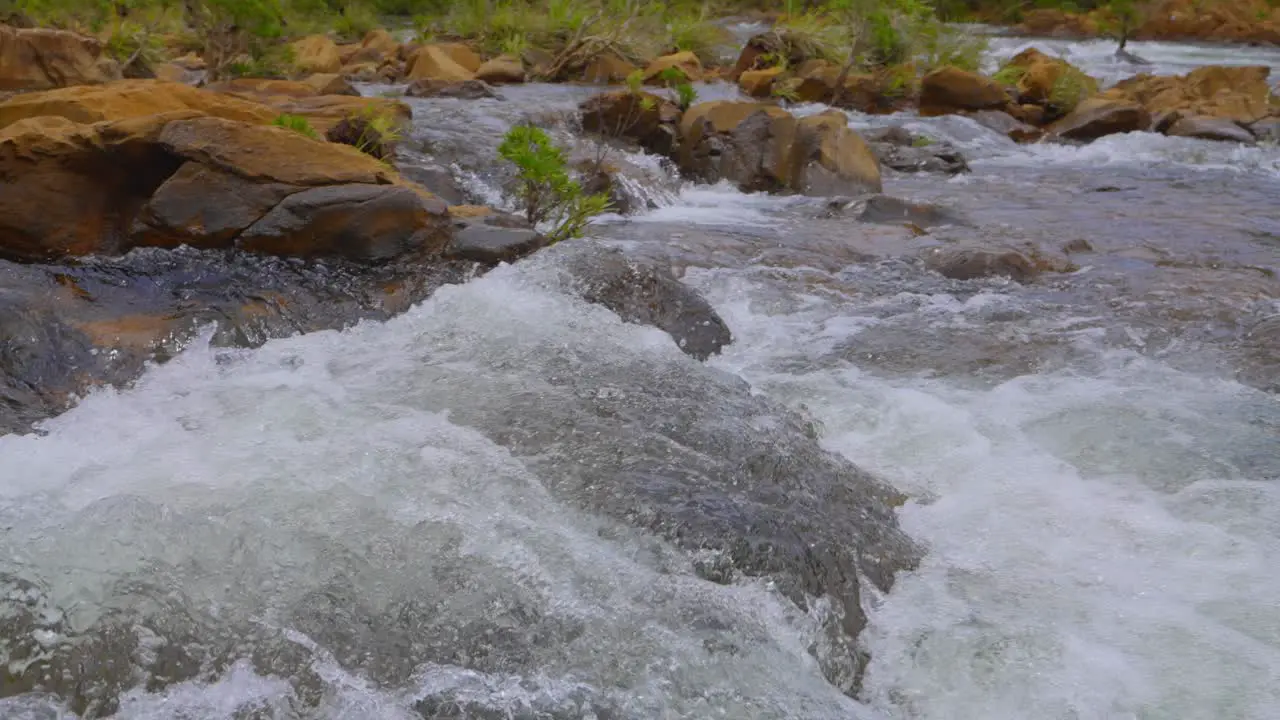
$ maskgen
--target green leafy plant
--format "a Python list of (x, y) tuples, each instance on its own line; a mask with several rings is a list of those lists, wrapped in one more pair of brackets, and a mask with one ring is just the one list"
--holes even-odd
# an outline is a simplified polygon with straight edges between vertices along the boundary
[(1017, 85), (1027, 73), (1027, 68), (1023, 66), (1009, 64), (1002, 67), (992, 76), (992, 80), (1002, 85), (1009, 86)]
[(332, 142), (349, 145), (370, 156), (386, 162), (394, 155), (395, 149), (403, 137), (400, 119), (393, 113), (374, 103), (369, 103), (343, 118), (326, 133), (326, 139)]
[(663, 69), (657, 77), (664, 85), (676, 93), (677, 102), (681, 110), (686, 110), (696, 101), (698, 96), (696, 90), (690, 82), (688, 76), (684, 70), (674, 66)]
[(519, 186), (517, 192), (524, 207), (527, 219), (535, 226), (547, 225), (550, 229), (545, 233), (552, 244), (568, 238), (580, 237), (592, 217), (610, 210), (610, 200), (606, 194), (585, 194), (580, 184), (570, 176), (564, 151), (552, 143), (545, 131), (530, 125), (517, 125), (508, 132), (498, 150), (500, 156), (516, 167)]
[(277, 116), (273, 121), (273, 125), (291, 130), (312, 139), (319, 139), (318, 135), (306, 117), (298, 116), (285, 113)]

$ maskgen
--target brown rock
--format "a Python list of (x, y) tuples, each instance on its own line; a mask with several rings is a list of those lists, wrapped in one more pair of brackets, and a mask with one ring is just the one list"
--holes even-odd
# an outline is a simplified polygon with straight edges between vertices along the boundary
[(523, 64), (520, 59), (510, 55), (503, 55), (487, 61), (480, 66), (476, 73), (476, 79), (490, 84), (521, 83), (525, 82), (525, 73)]
[(1225, 67), (1221, 66), (1200, 67), (1185, 76), (1156, 76), (1141, 74), (1119, 82), (1101, 96), (1127, 100), (1141, 104), (1154, 116), (1177, 109), (1185, 114), (1229, 119), (1244, 124), (1249, 124), (1271, 114), (1271, 90), (1268, 80), (1270, 69), (1266, 66)]
[(338, 73), (342, 66), (341, 54), (336, 44), (329, 38), (321, 35), (312, 35), (296, 41), (291, 44), (294, 55), (293, 65), (296, 71), (303, 74), (324, 73)]
[[(434, 80), (452, 82), (459, 82), (474, 79), (474, 71), (463, 66), (454, 59), (454, 54), (463, 56), (456, 48), (465, 46), (428, 45), (419, 49), (410, 63), (407, 78), (411, 80)], [(479, 68), (478, 62), (475, 69)]]
[[(311, 97), (319, 94), (317, 88), (309, 82), (289, 80), (257, 78), (237, 78), (208, 84), (205, 89), (212, 92), (232, 94), (252, 100), (273, 97)], [(311, 75), (311, 77), (331, 78), (338, 76), (330, 74)]]
[(925, 265), (945, 277), (958, 280), (969, 280), (990, 277), (1007, 277), (1022, 283), (1032, 280), (1039, 272), (1033, 260), (1014, 248), (991, 245), (963, 245), (928, 249), (924, 254)]
[(1025, 34), (1042, 36), (1080, 38), (1097, 36), (1098, 32), (1097, 24), (1091, 18), (1065, 13), (1059, 9), (1028, 9), (1022, 14), (1023, 20), (1018, 29)]
[(1020, 102), (1041, 105), (1055, 105), (1063, 112), (1068, 112), (1080, 101), (1097, 93), (1097, 81), (1063, 60), (1049, 56), (1034, 48), (1030, 48), (1013, 57), (1004, 67), (1020, 68), (1021, 74), (1016, 85)]
[(425, 202), (418, 192), (403, 186), (345, 184), (308, 189), (290, 195), (237, 237), (236, 246), (246, 251), (295, 257), (339, 256), (362, 261), (382, 261), (406, 254), (440, 255), (451, 238), (451, 227), (446, 205), (441, 201)]
[(302, 83), (312, 88), (317, 95), (341, 95), (357, 97), (361, 94), (340, 74), (332, 73), (315, 74), (303, 79)]
[(644, 84), (665, 84), (665, 80), (660, 77), (667, 69), (674, 68), (682, 72), (688, 81), (695, 82), (702, 79), (703, 72), (702, 65), (696, 54), (689, 51), (684, 51), (660, 57), (652, 61), (646, 68), (644, 72)]
[(129, 245), (136, 246), (175, 247), (185, 245), (200, 248), (227, 248), (233, 246), (235, 238), (246, 228), (256, 222), (288, 195), (303, 188), (279, 183), (259, 183), (195, 162), (187, 162), (158, 188), (138, 214), (132, 225)]
[(1008, 95), (1000, 85), (989, 78), (953, 67), (945, 66), (927, 74), (921, 79), (920, 114), (926, 116), (933, 116), (965, 111), (972, 111), (992, 109), (1004, 109), (1009, 103)]
[(380, 28), (369, 31), (362, 40), (360, 46), (365, 49), (371, 49), (376, 51), (384, 57), (393, 57), (399, 52), (400, 44), (385, 30)]
[(471, 73), (477, 72), (483, 63), (482, 58), (468, 45), (461, 43), (441, 43), (434, 46), (444, 53), (458, 65)]
[(1002, 134), (1019, 143), (1033, 142), (1039, 139), (1044, 135), (1043, 131), (1019, 120), (1007, 113), (997, 110), (987, 110), (970, 113), (967, 115), (984, 126)]
[[(607, 52), (594, 57), (583, 67), (581, 77), (585, 82), (600, 84), (611, 84), (624, 82), (630, 74), (637, 70), (636, 66), (613, 53)], [(568, 79), (562, 77), (554, 79), (562, 81)]]
[(497, 211), (485, 206), (473, 205), (452, 205), (447, 208), (450, 216), (456, 219), (468, 219), (488, 216), (496, 214)]
[(1165, 130), (1165, 135), (1197, 138), (1201, 139), (1223, 141), (1247, 143), (1253, 143), (1255, 139), (1254, 134), (1232, 121), (1221, 118), (1198, 116), (1190, 116), (1178, 119)]
[(183, 162), (160, 147), (156, 139), (169, 119), (194, 113), (142, 117), (88, 126), (51, 115), (19, 120), (0, 131), (0, 256), (19, 260), (38, 261), (97, 253), (114, 253), (121, 249), (134, 215), (150, 195)]
[(717, 101), (696, 105), (686, 112), (681, 122), (682, 140), (679, 159), (682, 170), (711, 182), (728, 179), (747, 191), (785, 191), (824, 195), (853, 195), (880, 190), (879, 165), (864, 140), (848, 127), (844, 113), (832, 111), (798, 120), (785, 110), (769, 104)]
[(738, 78), (739, 88), (748, 96), (760, 98), (770, 97), (774, 82), (785, 72), (781, 67), (772, 67), (768, 69), (743, 71)]
[(735, 81), (746, 71), (760, 69), (766, 66), (766, 59), (768, 66), (784, 63), (785, 67), (798, 68), (806, 62), (817, 57), (816, 48), (807, 39), (791, 33), (785, 29), (776, 29), (751, 37), (746, 43), (735, 64), (726, 77), (729, 81)]
[(652, 94), (621, 91), (593, 96), (581, 104), (582, 126), (584, 130), (606, 136), (632, 140), (651, 152), (662, 154), (668, 154), (675, 150), (679, 139), (680, 110), (672, 101)]
[(190, 111), (249, 123), (271, 123), (278, 114), (273, 109), (234, 96), (201, 90), (183, 84), (151, 80), (122, 80), (103, 85), (79, 86), (18, 95), (0, 104), (0, 129), (22, 119), (47, 115), (65, 118), (75, 123), (93, 123), (182, 111)]
[(67, 31), (46, 29), (17, 29), (0, 24), (0, 91), (30, 91), (106, 82), (119, 77), (100, 64), (102, 45), (98, 40)]
[(405, 95), (409, 97), (424, 98), (448, 98), (473, 100), (480, 99), (494, 99), (499, 97), (495, 91), (486, 83), (477, 79), (458, 81), (451, 81), (431, 79), (415, 80), (406, 88)]
[(1072, 112), (1052, 126), (1051, 131), (1062, 137), (1078, 140), (1091, 140), (1111, 134), (1141, 131), (1149, 127), (1151, 121), (1150, 114), (1140, 105), (1133, 102), (1098, 97), (1084, 100)]
[(172, 62), (168, 63), (161, 63), (154, 68), (155, 79), (168, 82), (172, 82), (193, 85), (199, 81), (201, 74), (197, 71), (192, 71), (181, 65)]

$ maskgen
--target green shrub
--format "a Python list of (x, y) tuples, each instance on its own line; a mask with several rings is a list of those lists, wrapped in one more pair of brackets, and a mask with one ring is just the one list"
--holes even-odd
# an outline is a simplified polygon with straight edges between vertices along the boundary
[(1026, 74), (1027, 68), (1023, 66), (1011, 65), (1012, 64), (1003, 66), (992, 76), (992, 80), (1002, 85), (1009, 86), (1017, 85)]
[(273, 120), (273, 125), (291, 130), (303, 135), (312, 139), (319, 139), (319, 136), (309, 122), (307, 118), (286, 113), (278, 116)]
[(570, 177), (564, 151), (553, 144), (544, 130), (528, 125), (517, 125), (508, 132), (499, 148), (499, 155), (516, 166), (519, 185), (518, 194), (528, 220), (534, 225), (549, 224), (550, 229), (546, 234), (551, 244), (566, 239), (581, 236), (591, 218), (610, 210), (610, 200), (606, 194), (584, 194), (580, 183)]

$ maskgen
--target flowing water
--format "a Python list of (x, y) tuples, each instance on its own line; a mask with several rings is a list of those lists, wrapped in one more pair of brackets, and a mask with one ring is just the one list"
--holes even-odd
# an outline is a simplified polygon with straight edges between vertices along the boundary
[[(254, 351), (215, 350), (202, 339), (125, 391), (99, 390), (33, 435), (0, 437), (0, 620), (7, 663), (48, 662), (62, 697), (3, 692), (0, 718), (64, 718), (112, 707), (125, 718), (889, 718), (929, 720), (1277, 720), (1280, 711), (1280, 343), (1280, 151), (1134, 133), (1085, 146), (1017, 146), (964, 118), (852, 117), (860, 128), (896, 124), (953, 142), (968, 155), (973, 172), (956, 177), (888, 175), (886, 193), (941, 204), (968, 220), (921, 237), (900, 226), (863, 224), (815, 199), (746, 195), (722, 186), (682, 186), (656, 158), (627, 156), (629, 191), (648, 212), (605, 218), (586, 241), (669, 260), (719, 309), (736, 341), (705, 365), (684, 356), (666, 335), (583, 303), (556, 284), (559, 249), (436, 294), (396, 319), (274, 341)], [(866, 591), (868, 668), (857, 701), (828, 684), (810, 649), (822, 646), (821, 617), (799, 610), (766, 580), (707, 581), (688, 554), (623, 522), (564, 503), (557, 491), (621, 468), (719, 466), (754, 450), (806, 459), (805, 433), (906, 493), (899, 521), (926, 554), (887, 594)], [(414, 101), (415, 133), (478, 201), (505, 202), (491, 154), (505, 128), (527, 114), (563, 118), (587, 89), (532, 86), (504, 89), (505, 101)], [(1074, 270), (1022, 285), (1001, 279), (954, 281), (929, 272), (919, 255), (954, 240), (1072, 248)], [(1277, 63), (1275, 54), (1134, 43), (1131, 49), (1173, 70), (1231, 55)], [(1059, 44), (1090, 70), (1108, 65), (1092, 43)], [(1000, 38), (992, 54), (1010, 55), (1029, 41)]]

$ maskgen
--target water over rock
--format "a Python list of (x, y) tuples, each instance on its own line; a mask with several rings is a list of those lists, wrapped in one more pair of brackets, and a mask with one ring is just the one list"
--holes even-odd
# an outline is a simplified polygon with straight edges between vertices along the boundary
[(900, 172), (932, 172), (946, 174), (958, 174), (969, 170), (968, 164), (963, 155), (949, 142), (912, 133), (900, 127), (891, 127), (868, 131), (864, 136), (876, 158), (884, 166)]
[(1166, 135), (1197, 138), (1201, 139), (1245, 143), (1251, 143), (1255, 141), (1253, 133), (1228, 119), (1200, 116), (1178, 117), (1164, 131)]

